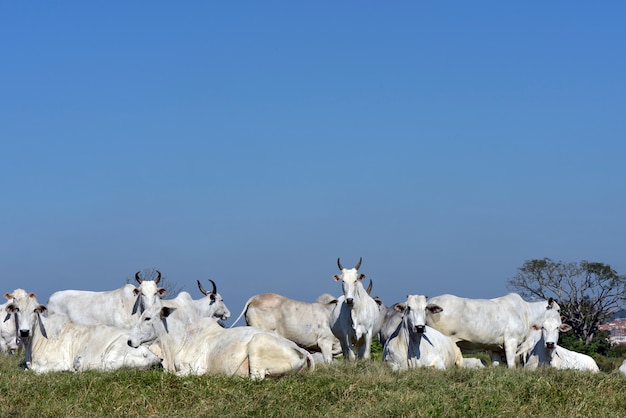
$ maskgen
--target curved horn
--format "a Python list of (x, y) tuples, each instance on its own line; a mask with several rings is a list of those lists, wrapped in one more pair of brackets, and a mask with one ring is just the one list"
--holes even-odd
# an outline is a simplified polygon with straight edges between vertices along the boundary
[(356, 264), (354, 268), (356, 269), (354, 270), (358, 270), (360, 268), (362, 261), (362, 257), (360, 257), (360, 259), (358, 263)]
[(197, 282), (199, 289), (205, 296), (208, 295), (208, 292), (204, 289), (199, 280), (197, 280)]
[(213, 294), (217, 294), (216, 287), (216, 285), (214, 281), (210, 279), (209, 280), (212, 284), (213, 288), (212, 292)]
[(373, 283), (371, 279), (370, 280), (369, 284), (366, 290), (367, 294), (370, 295), (372, 289)]
[(343, 267), (340, 261), (340, 259), (339, 257), (337, 261), (339, 269), (342, 270), (343, 270)]
[(154, 281), (157, 286), (161, 278), (161, 274), (159, 270), (156, 270), (156, 271), (158, 275), (156, 279)]
[(136, 281), (140, 284), (142, 283), (142, 279), (139, 276), (139, 272), (140, 274), (139, 270), (135, 275), (135, 277)]

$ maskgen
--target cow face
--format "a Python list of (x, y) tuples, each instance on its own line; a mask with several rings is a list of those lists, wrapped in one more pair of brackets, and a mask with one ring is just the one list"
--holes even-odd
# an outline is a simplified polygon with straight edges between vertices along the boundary
[(209, 280), (212, 284), (212, 290), (210, 293), (204, 289), (199, 281), (197, 281), (199, 289), (205, 296), (200, 304), (201, 316), (206, 317), (211, 317), (218, 321), (218, 322), (227, 320), (231, 314), (229, 310), (226, 306), (223, 299), (219, 293), (217, 293), (215, 282), (209, 278)]
[(133, 292), (138, 299), (137, 302), (139, 305), (140, 312), (142, 312), (156, 304), (156, 305), (160, 306), (160, 301), (163, 296), (167, 293), (166, 289), (158, 287), (158, 280), (143, 280), (139, 283), (139, 287), (135, 288)]
[(128, 340), (128, 345), (135, 348), (140, 346), (141, 344), (154, 342), (162, 332), (167, 332), (166, 318), (173, 312), (174, 308), (156, 306), (152, 306), (143, 312), (138, 322), (132, 327)]
[(333, 276), (334, 280), (338, 282), (342, 282), (342, 288), (346, 303), (349, 306), (353, 305), (355, 296), (357, 293), (357, 287), (361, 281), (365, 278), (365, 275), (358, 273), (358, 269), (361, 264), (362, 260), (361, 258), (354, 268), (348, 269), (344, 268), (341, 264), (338, 258), (338, 264), (341, 274)]
[(16, 340), (18, 340), (31, 337), (38, 322), (39, 315), (47, 310), (45, 306), (38, 303), (35, 293), (27, 293), (21, 289), (16, 289), (11, 296), (13, 296), (12, 302), (5, 307), (6, 311), (13, 316), (16, 325)]
[(426, 306), (427, 308), (426, 296), (418, 295), (407, 295), (407, 302), (403, 305), (405, 306), (404, 313), (404, 320), (409, 331), (419, 334), (424, 333), (426, 329)]
[(549, 315), (544, 321), (541, 327), (534, 325), (533, 329), (537, 330), (541, 330), (543, 340), (545, 344), (545, 348), (549, 350), (553, 350), (557, 345), (559, 336), (559, 332), (566, 332), (571, 330), (571, 326), (562, 323), (561, 319), (557, 311), (553, 314)]

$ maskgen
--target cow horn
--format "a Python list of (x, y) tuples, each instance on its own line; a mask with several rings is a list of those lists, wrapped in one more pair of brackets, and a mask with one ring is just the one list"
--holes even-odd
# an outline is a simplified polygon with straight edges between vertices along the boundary
[(139, 272), (140, 274), (139, 270), (135, 275), (135, 277), (136, 281), (140, 284), (142, 283), (142, 279), (139, 276)]
[(340, 261), (340, 259), (339, 257), (337, 261), (339, 269), (341, 272), (343, 269), (343, 267)]
[(202, 293), (206, 296), (208, 293), (203, 287), (201, 284), (201, 283), (198, 279), (197, 282), (199, 289), (201, 292)]
[(212, 290), (212, 294), (217, 294), (216, 287), (216, 285), (214, 281), (210, 279), (209, 280), (212, 284), (213, 288)]
[(156, 270), (156, 271), (158, 275), (156, 279), (154, 281), (157, 286), (161, 278), (161, 274), (159, 270)]
[(366, 292), (369, 296), (370, 295), (372, 288), (373, 284), (371, 278), (368, 286), (366, 290)]
[(360, 257), (360, 259), (358, 263), (356, 264), (354, 268), (356, 269), (354, 270), (358, 270), (360, 268), (362, 261), (362, 257)]

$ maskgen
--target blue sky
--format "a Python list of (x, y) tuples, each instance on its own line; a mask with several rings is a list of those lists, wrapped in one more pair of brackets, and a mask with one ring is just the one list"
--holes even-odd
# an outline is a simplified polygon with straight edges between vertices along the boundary
[(404, 299), (408, 293), (492, 298), (508, 293), (506, 282), (526, 260), (545, 257), (565, 261), (600, 261), (625, 274), (626, 222), (626, 76), (626, 5), (620, 2), (589, 3), (565, 1), (506, 4), (499, 2), (182, 2), (67, 2), (4, 2), (0, 7), (0, 138), (0, 258), (3, 292), (19, 287), (38, 293), (41, 302), (61, 289), (110, 290), (121, 286), (139, 270), (156, 267), (170, 280), (199, 298), (195, 280), (214, 279), (235, 317), (249, 296), (270, 291), (310, 302), (322, 293), (340, 294), (342, 288), (332, 280), (338, 256), (348, 266), (363, 258), (361, 271), (374, 281), (374, 293), (390, 304)]

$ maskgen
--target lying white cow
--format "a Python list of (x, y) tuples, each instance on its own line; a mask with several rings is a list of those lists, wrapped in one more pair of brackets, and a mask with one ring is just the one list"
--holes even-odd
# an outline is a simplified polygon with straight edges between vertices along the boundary
[[(0, 332), (0, 353), (13, 353), (17, 351), (20, 346), (16, 320), (14, 316), (6, 309), (12, 302), (14, 298), (12, 294), (7, 292), (4, 296), (8, 301), (0, 306)], [(22, 289), (16, 289), (14, 293), (21, 291), (22, 292), (26, 292)]]
[[(539, 367), (550, 366), (553, 359), (558, 342), (560, 332), (566, 332), (570, 330), (571, 326), (562, 323), (560, 312), (551, 307), (546, 313), (546, 317), (541, 325), (533, 325), (531, 333), (525, 344), (532, 346), (531, 350), (524, 356), (524, 368), (534, 370)], [(553, 301), (551, 298), (548, 302), (549, 306), (553, 306)]]
[(451, 339), (425, 324), (426, 297), (419, 295), (408, 295), (406, 303), (394, 304), (393, 309), (402, 313), (402, 321), (395, 331), (391, 334), (384, 347), (383, 354), (383, 361), (389, 364), (394, 371), (404, 371), (410, 368), (431, 367), (442, 370), (456, 365), (462, 366), (463, 360), (461, 351)]
[(344, 269), (341, 263), (338, 258), (338, 266), (341, 271), (341, 275), (334, 275), (335, 281), (342, 282), (343, 295), (338, 300), (330, 315), (329, 322), (332, 332), (340, 340), (344, 360), (354, 360), (358, 358), (370, 359), (372, 336), (379, 331), (380, 321), (379, 307), (363, 286), (361, 281), (366, 275), (357, 273), (363, 259), (360, 259), (353, 269)]
[(4, 308), (7, 314), (6, 319), (9, 329), (13, 328), (13, 334), (8, 336), (9, 346), (24, 347), (26, 366), (28, 366), (31, 356), (32, 337), (35, 325), (39, 323), (39, 317), (46, 309), (44, 305), (39, 304), (34, 293), (28, 293), (22, 289), (16, 289), (12, 294), (4, 296), (11, 296), (8, 303)]
[(557, 369), (571, 369), (585, 371), (589, 371), (593, 373), (599, 372), (600, 370), (596, 362), (591, 356), (581, 353), (573, 351), (557, 345), (554, 350), (552, 361), (550, 362), (551, 366)]
[(195, 301), (188, 292), (180, 292), (174, 299), (166, 299), (162, 301), (162, 305), (174, 308), (180, 311), (184, 310), (190, 319), (203, 318), (212, 318), (220, 323), (226, 320), (230, 317), (230, 312), (225, 304), (221, 295), (217, 292), (215, 282), (209, 279), (212, 284), (212, 292), (207, 292), (198, 280), (197, 283), (200, 291), (206, 296)]
[(326, 363), (332, 363), (333, 355), (341, 353), (341, 347), (339, 341), (333, 334), (329, 326), (330, 308), (325, 304), (316, 302), (310, 303), (298, 301), (273, 293), (254, 295), (246, 303), (240, 315), (231, 326), (231, 328), (245, 315), (247, 325), (277, 333), (309, 351), (321, 352)]
[(314, 368), (314, 361), (311, 355), (291, 341), (275, 333), (251, 327), (223, 328), (210, 318), (202, 318), (193, 323), (187, 323), (176, 318), (172, 314), (173, 308), (153, 306), (145, 311), (132, 329), (128, 338), (128, 345), (138, 347), (142, 344), (158, 343), (163, 354), (167, 370), (174, 371), (179, 375), (196, 374), (211, 374), (234, 375), (259, 379)]
[(132, 348), (127, 345), (128, 330), (104, 325), (82, 325), (72, 323), (65, 314), (54, 314), (39, 319), (42, 323), (45, 336), (35, 330), (32, 340), (32, 355), (29, 368), (38, 373), (61, 371), (68, 371), (99, 370), (103, 371), (114, 370), (125, 367), (144, 369), (161, 364), (161, 359), (145, 347)]
[(108, 325), (126, 329), (130, 329), (137, 320), (138, 316), (133, 315), (155, 304), (160, 305), (161, 299), (166, 293), (165, 288), (157, 288), (162, 274), (157, 271), (158, 277), (154, 280), (142, 280), (137, 271), (135, 278), (139, 284), (139, 288), (129, 284), (115, 290), (99, 292), (74, 290), (66, 290), (55, 292), (49, 299), (47, 305), (49, 314), (61, 313), (67, 315), (73, 323), (87, 325)]
[[(430, 299), (427, 308), (427, 324), (454, 339), (462, 350), (473, 351), (482, 350), (497, 351), (504, 350), (508, 367), (515, 368), (516, 354), (525, 355), (519, 348), (529, 336), (533, 325), (538, 325), (543, 323), (545, 315), (549, 308), (547, 301), (537, 302), (526, 302), (517, 294), (511, 293), (502, 297), (491, 299), (474, 299), (462, 298), (452, 295), (442, 295)], [(559, 310), (558, 304), (554, 302), (555, 309)]]

